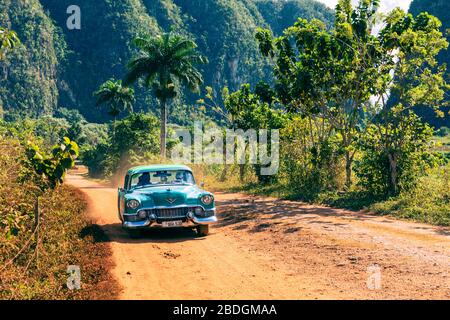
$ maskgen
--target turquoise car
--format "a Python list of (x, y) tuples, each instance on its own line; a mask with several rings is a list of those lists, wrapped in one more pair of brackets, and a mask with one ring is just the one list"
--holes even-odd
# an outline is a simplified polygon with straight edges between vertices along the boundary
[(195, 228), (200, 236), (206, 236), (209, 232), (209, 225), (217, 221), (214, 197), (212, 193), (203, 190), (197, 186), (191, 169), (183, 165), (150, 165), (131, 168), (125, 176), (123, 187), (118, 188), (118, 205), (119, 217), (122, 222), (122, 226), (129, 231), (131, 236), (138, 236), (142, 229), (157, 227), (163, 228), (184, 227)]

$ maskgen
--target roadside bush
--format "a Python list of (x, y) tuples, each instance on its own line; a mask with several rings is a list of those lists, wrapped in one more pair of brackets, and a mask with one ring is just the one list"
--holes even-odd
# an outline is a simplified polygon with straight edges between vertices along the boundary
[(407, 191), (401, 193), (398, 197), (372, 205), (370, 209), (379, 214), (392, 214), (398, 217), (412, 219), (423, 222), (433, 224), (446, 226), (450, 226), (450, 165), (434, 169), (430, 174), (418, 178), (417, 182), (414, 187)]
[(89, 174), (93, 177), (109, 177), (124, 167), (128, 167), (136, 163), (141, 163), (153, 158), (159, 153), (159, 121), (154, 115), (140, 113), (136, 113), (128, 116), (122, 120), (116, 121), (109, 127), (107, 140), (91, 148), (85, 149), (82, 159), (84, 163), (89, 169)]
[(61, 137), (67, 136), (72, 140), (77, 142), (80, 148), (80, 153), (101, 143), (106, 142), (108, 125), (104, 124), (88, 123), (78, 111), (74, 110), (68, 110), (63, 108), (53, 116), (44, 116), (37, 119), (18, 119), (13, 122), (7, 122), (0, 119), (0, 130), (3, 130), (7, 136), (11, 136), (20, 137), (23, 141), (31, 138), (41, 145), (45, 148), (49, 149), (60, 141)]
[(335, 136), (328, 136), (323, 138), (317, 139), (317, 132), (312, 133), (307, 119), (297, 117), (290, 121), (287, 125), (281, 132), (281, 153), (280, 158), (282, 162), (279, 175), (281, 179), (292, 193), (305, 200), (313, 200), (322, 192), (339, 189), (343, 187), (344, 182), (343, 169), (343, 155)]
[[(86, 207), (86, 201), (80, 192), (70, 187), (62, 186), (54, 190), (47, 190), (43, 196), (40, 186), (34, 183), (34, 170), (24, 165), (27, 161), (24, 148), (17, 139), (4, 137), (0, 131), (0, 276), (0, 299), (79, 299), (114, 298), (118, 291), (117, 285), (108, 271), (111, 266), (109, 246), (105, 243), (98, 243), (104, 235), (98, 230), (92, 228), (92, 224), (82, 216)], [(81, 290), (70, 291), (66, 286), (67, 276), (67, 268), (70, 264), (81, 266), (82, 278)], [(40, 214), (39, 225), (36, 225), (35, 214), (35, 200), (40, 195)]]
[(413, 113), (398, 112), (394, 110), (389, 122), (384, 126), (379, 124), (370, 126), (360, 141), (359, 146), (362, 155), (355, 163), (355, 172), (358, 179), (358, 185), (367, 192), (376, 196), (385, 195), (383, 196), (396, 195), (415, 186), (418, 177), (426, 174), (427, 170), (438, 167), (445, 162), (442, 154), (429, 152), (433, 130), (427, 125), (421, 122), (420, 118)]

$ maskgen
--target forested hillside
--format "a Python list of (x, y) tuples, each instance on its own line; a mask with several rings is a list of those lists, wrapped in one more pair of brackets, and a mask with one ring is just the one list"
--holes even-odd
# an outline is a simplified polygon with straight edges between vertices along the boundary
[[(222, 256), (214, 265), (194, 253), (199, 251), (192, 236), (192, 259), (177, 259), (176, 270), (186, 270), (186, 275), (204, 266), (211, 270), (236, 264), (239, 271), (246, 269), (269, 247), (280, 253), (270, 259), (280, 261), (272, 270), (293, 269), (286, 261), (310, 251), (330, 263), (326, 270), (298, 268), (298, 279), (320, 284), (297, 291), (283, 285), (284, 273), (279, 278), (267, 277), (265, 261), (259, 278), (251, 273), (253, 288), (267, 287), (266, 280), (282, 283), (269, 295), (282, 298), (303, 297), (306, 289), (309, 297), (340, 297), (338, 292), (328, 292), (330, 273), (340, 279), (330, 287), (347, 289), (356, 297), (419, 298), (448, 297), (448, 291), (435, 289), (447, 279), (428, 274), (444, 274), (448, 268), (450, 239), (445, 239), (450, 225), (450, 117), (436, 119), (449, 95), (450, 79), (445, 64), (448, 60), (448, 3), (415, 0), (410, 13), (398, 8), (382, 13), (379, 0), (340, 0), (333, 11), (312, 0), (76, 0), (0, 0), (0, 299), (69, 299), (154, 298), (154, 283), (138, 281), (139, 269), (167, 258), (165, 252), (176, 244), (168, 232), (161, 239), (168, 243), (147, 260), (141, 259), (151, 247), (143, 228), (182, 226), (191, 219), (199, 237), (208, 235), (210, 222), (219, 222), (212, 239), (220, 250), (225, 238), (252, 240), (258, 231), (259, 247), (244, 247), (229, 241)], [(397, 283), (406, 283), (400, 295), (395, 284), (380, 293), (367, 294), (363, 277), (348, 278), (375, 262), (392, 264), (392, 258), (413, 252), (426, 241), (415, 264), (392, 266), (388, 280), (406, 268), (417, 270), (413, 284), (409, 273)], [(155, 209), (147, 192), (166, 197), (168, 189), (185, 193), (166, 205), (191, 206), (194, 200), (210, 209), (216, 205), (221, 215), (214, 219), (214, 210), (188, 210), (165, 225), (167, 216)], [(207, 289), (192, 282), (180, 282), (181, 286), (198, 289), (194, 296), (204, 299), (221, 297), (222, 290), (233, 294), (241, 284), (241, 276), (228, 283), (213, 282), (213, 275)], [(203, 190), (199, 197), (188, 194), (196, 182), (184, 178), (186, 169), (143, 169), (127, 175), (131, 167), (154, 164), (182, 163), (189, 166)], [(125, 229), (144, 247), (122, 256), (120, 246), (128, 241), (121, 229), (116, 232), (109, 227), (118, 223), (117, 208)], [(120, 277), (112, 277), (113, 261), (136, 261), (132, 271), (122, 262)], [(190, 279), (167, 271), (159, 289), (167, 299), (166, 280)], [(361, 220), (373, 219), (373, 232), (359, 236)], [(397, 221), (384, 215), (440, 226), (436, 228)], [(333, 255), (328, 255), (327, 238), (350, 246), (333, 243)], [(404, 244), (397, 252), (391, 253), (393, 242)], [(126, 289), (130, 274), (137, 280)], [(312, 212), (320, 221), (305, 219)], [(362, 254), (361, 247), (369, 248), (371, 255)], [(356, 231), (343, 235), (342, 227)], [(110, 184), (88, 180), (89, 176)], [(343, 216), (352, 217), (342, 226)], [(324, 232), (322, 222), (331, 228)], [(389, 232), (382, 228), (389, 221)]]
[[(446, 0), (413, 0), (410, 7), (410, 12), (415, 15), (421, 12), (427, 12), (439, 18), (442, 23), (442, 28), (440, 29), (444, 32), (450, 28), (450, 1)], [(447, 114), (445, 118), (438, 119), (430, 109), (417, 109), (418, 113), (424, 117), (429, 122), (437, 127), (442, 126), (450, 126), (450, 107), (443, 108)], [(439, 63), (445, 63), (450, 67), (450, 54), (449, 50), (444, 50), (439, 54), (438, 59)], [(450, 80), (450, 74), (447, 69), (447, 81)], [(450, 103), (450, 97), (447, 95), (446, 100)], [(447, 39), (450, 39), (449, 34), (447, 34)]]
[(44, 12), (38, 0), (1, 0), (0, 5), (0, 25), (4, 27), (13, 28), (19, 35), (24, 46), (19, 47), (4, 61), (0, 61), (0, 110), (2, 114), (5, 110), (14, 112), (23, 115), (35, 116), (52, 111), (58, 104), (57, 80), (66, 49), (58, 31), (50, 19)]
[[(0, 105), (6, 117), (31, 116), (50, 114), (58, 107), (77, 109), (90, 121), (102, 122), (108, 120), (108, 115), (95, 108), (95, 101), (92, 93), (105, 81), (112, 77), (119, 79), (124, 76), (126, 64), (134, 52), (130, 42), (134, 36), (144, 33), (155, 34), (173, 29), (190, 36), (198, 43), (200, 52), (209, 58), (210, 64), (203, 66), (205, 84), (219, 91), (226, 85), (235, 90), (244, 82), (254, 83), (270, 74), (267, 62), (259, 53), (254, 35), (256, 26), (271, 27), (276, 35), (299, 17), (309, 18), (316, 17), (331, 23), (333, 18), (331, 10), (312, 0), (273, 1), (265, 0), (123, 0), (78, 0), (77, 4), (81, 10), (81, 30), (69, 30), (65, 24), (70, 15), (66, 13), (67, 8), (74, 3), (68, 0), (5, 0), (0, 3), (0, 25), (16, 30), (23, 44), (0, 66)], [(145, 92), (137, 90), (135, 110), (157, 110), (156, 102), (149, 91)], [(193, 104), (199, 96), (189, 96), (176, 106)]]
[(265, 20), (270, 26), (273, 32), (277, 35), (281, 35), (284, 30), (290, 26), (300, 17), (310, 20), (310, 19), (315, 18), (324, 21), (334, 21), (334, 16), (332, 10), (324, 10), (323, 4), (313, 0), (278, 1), (276, 0), (260, 0), (256, 2), (259, 11)]

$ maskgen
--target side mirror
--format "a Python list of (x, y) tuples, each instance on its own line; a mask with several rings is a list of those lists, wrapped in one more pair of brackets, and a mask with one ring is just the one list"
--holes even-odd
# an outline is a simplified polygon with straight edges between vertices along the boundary
[(118, 190), (118, 192), (122, 193), (126, 191), (121, 187), (119, 187)]

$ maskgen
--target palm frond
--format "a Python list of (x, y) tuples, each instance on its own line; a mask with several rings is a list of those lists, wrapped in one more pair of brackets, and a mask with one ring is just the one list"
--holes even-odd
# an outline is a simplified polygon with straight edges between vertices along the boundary
[(97, 107), (105, 104), (109, 106), (108, 114), (115, 117), (123, 110), (131, 112), (133, 111), (132, 103), (134, 102), (134, 90), (126, 86), (123, 86), (121, 80), (110, 79), (101, 85), (99, 89), (93, 94), (97, 99), (96, 104)]
[[(129, 85), (138, 81), (138, 79), (143, 78), (147, 87), (157, 87), (156, 91), (158, 98), (166, 93), (168, 98), (172, 95), (172, 91), (167, 89), (170, 84), (179, 82), (193, 91), (198, 91), (201, 84), (203, 84), (203, 78), (200, 72), (196, 69), (196, 65), (203, 64), (208, 62), (207, 58), (201, 55), (197, 51), (197, 45), (192, 40), (180, 35), (170, 33), (166, 33), (156, 37), (143, 36), (133, 40), (133, 44), (140, 49), (139, 55), (131, 60), (128, 65), (129, 71), (124, 79), (124, 84)], [(172, 76), (176, 79), (179, 81), (172, 81)]]
[(126, 75), (124, 79), (124, 85), (128, 86), (136, 82), (139, 78), (144, 77), (148, 77), (157, 73), (160, 66), (158, 64), (158, 60), (153, 57), (146, 56), (142, 56), (137, 58), (130, 61), (128, 65), (129, 72)]

